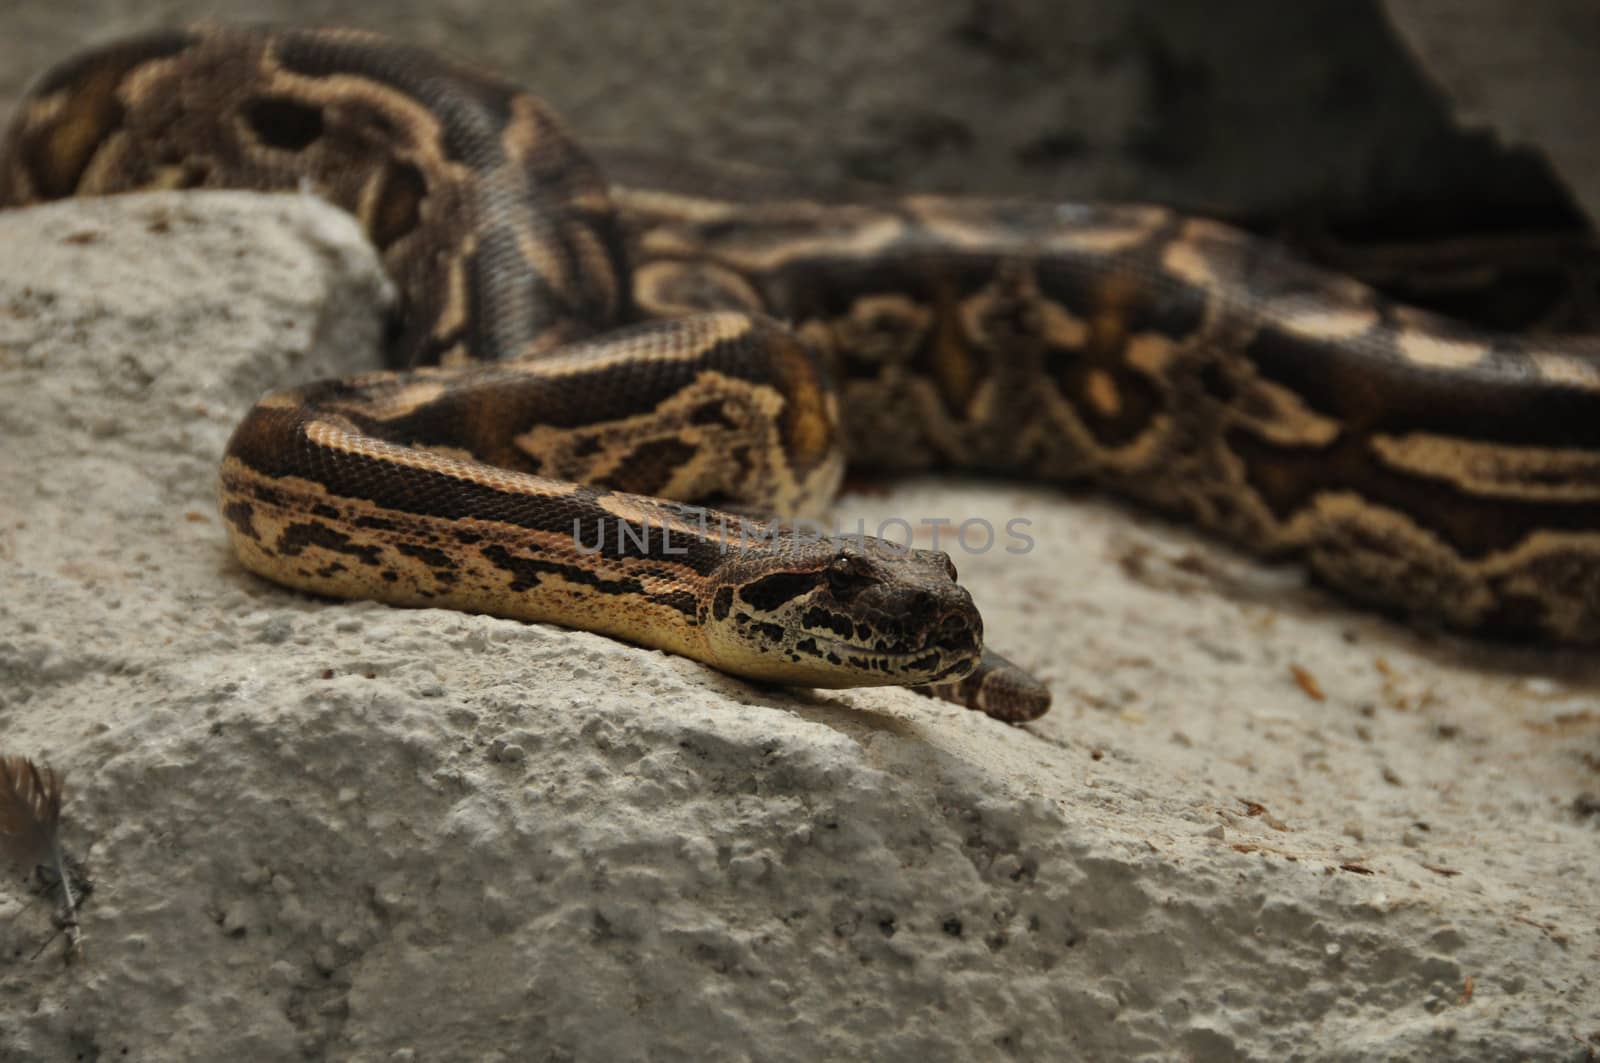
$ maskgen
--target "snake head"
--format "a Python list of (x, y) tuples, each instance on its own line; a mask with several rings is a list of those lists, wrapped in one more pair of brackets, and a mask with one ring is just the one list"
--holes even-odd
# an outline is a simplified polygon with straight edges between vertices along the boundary
[(719, 668), (755, 679), (818, 687), (912, 685), (955, 680), (971, 672), (982, 654), (982, 620), (968, 592), (956, 583), (956, 569), (945, 552), (904, 548), (881, 539), (860, 536), (846, 540), (779, 536), (758, 548), (733, 553), (711, 577), (713, 592), (702, 622)]

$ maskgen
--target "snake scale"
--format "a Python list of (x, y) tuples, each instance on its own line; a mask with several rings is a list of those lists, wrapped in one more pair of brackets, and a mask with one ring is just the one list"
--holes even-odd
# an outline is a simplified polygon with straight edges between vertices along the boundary
[(1460, 628), (1565, 642), (1600, 641), (1600, 343), (1491, 334), (1399, 305), (1227, 226), (1155, 207), (881, 195), (819, 196), (779, 176), (615, 153), (594, 161), (535, 96), (423, 50), (356, 31), (201, 27), (129, 38), (86, 51), (45, 74), (20, 105), (0, 150), (0, 206), (155, 188), (312, 189), (359, 219), (400, 292), (387, 370), (274, 392), (247, 413), (222, 458), (219, 500), (235, 552), (248, 570), (314, 594), (454, 608), (573, 626), (672, 651), (751, 679), (810, 686), (915, 685), (1010, 721), (1036, 717), (1049, 691), (983, 645), (981, 620), (948, 555), (869, 538), (807, 535), (787, 519), (823, 511), (850, 465), (896, 471), (951, 468), (1100, 486), (1188, 520), (1260, 556), (1301, 558), (1322, 582), (1368, 603)]

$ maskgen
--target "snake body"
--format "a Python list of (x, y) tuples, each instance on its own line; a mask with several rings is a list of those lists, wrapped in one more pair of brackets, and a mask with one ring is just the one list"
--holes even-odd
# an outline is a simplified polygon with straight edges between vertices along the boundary
[(273, 393), (245, 415), (222, 461), (220, 503), (236, 553), (250, 571), (312, 593), (473, 610), (585, 628), (689, 656), (744, 677), (805, 685), (920, 684), (1006, 719), (1032, 718), (1049, 703), (1044, 689), (982, 645), (981, 620), (946, 555), (861, 537), (842, 541), (756, 516), (814, 515), (829, 503), (846, 463), (894, 471), (949, 468), (1099, 485), (1189, 520), (1261, 556), (1302, 558), (1322, 581), (1367, 602), (1463, 628), (1581, 643), (1600, 638), (1600, 344), (1484, 333), (1398, 304), (1232, 228), (1155, 207), (816, 193), (780, 178), (612, 152), (593, 162), (542, 103), (513, 86), (412, 47), (356, 31), (205, 28), (114, 41), (68, 60), (33, 86), (0, 146), (0, 205), (155, 188), (312, 188), (359, 219), (400, 291), (389, 370)]

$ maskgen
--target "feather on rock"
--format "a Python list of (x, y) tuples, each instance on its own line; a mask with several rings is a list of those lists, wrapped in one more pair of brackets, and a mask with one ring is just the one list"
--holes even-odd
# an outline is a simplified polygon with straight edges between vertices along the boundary
[(62, 804), (62, 779), (56, 772), (47, 766), (42, 768), (25, 756), (0, 756), (0, 854), (30, 872), (38, 865), (57, 863)]

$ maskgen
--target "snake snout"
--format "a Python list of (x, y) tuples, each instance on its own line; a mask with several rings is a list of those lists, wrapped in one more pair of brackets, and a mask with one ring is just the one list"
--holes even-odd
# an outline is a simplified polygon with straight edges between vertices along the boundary
[(954, 642), (979, 634), (980, 621), (976, 614), (951, 613), (945, 616), (938, 627), (943, 641)]
[(945, 612), (935, 629), (935, 635), (931, 642), (944, 649), (957, 652), (968, 651), (976, 653), (982, 642), (982, 619), (970, 597), (963, 591), (961, 596), (964, 600), (955, 608)]

